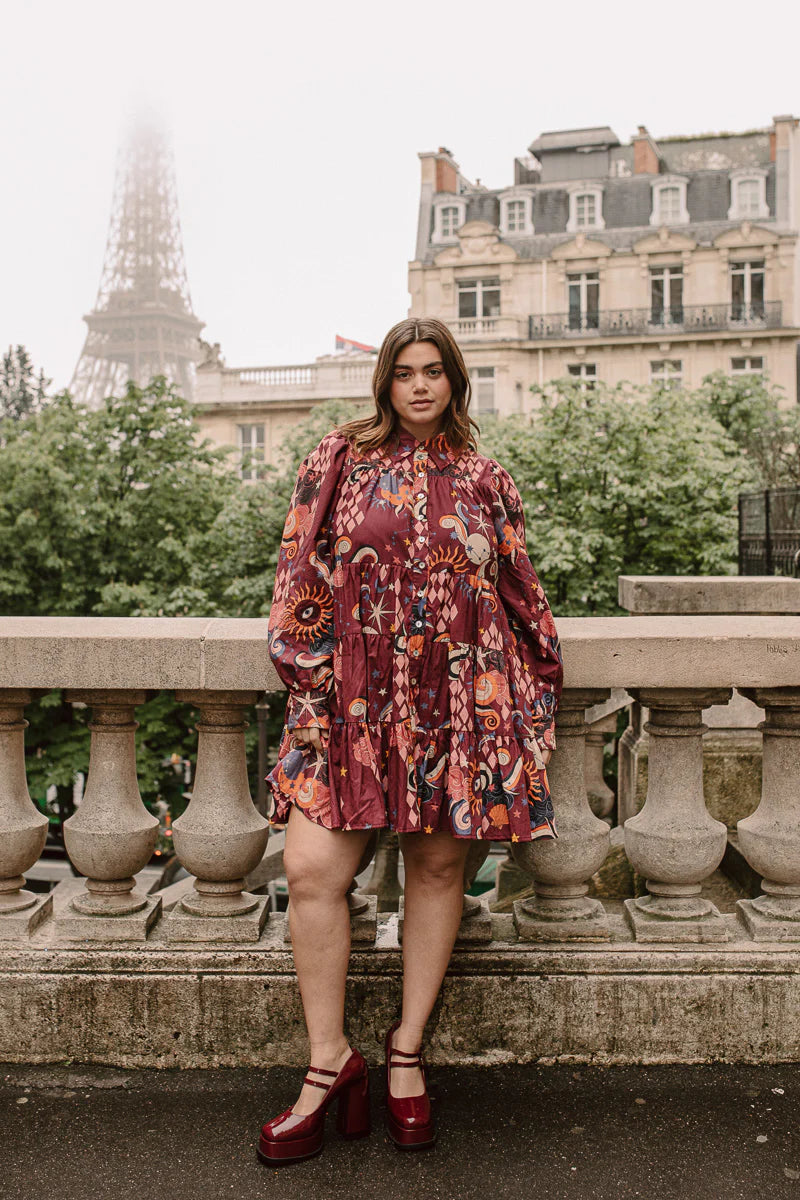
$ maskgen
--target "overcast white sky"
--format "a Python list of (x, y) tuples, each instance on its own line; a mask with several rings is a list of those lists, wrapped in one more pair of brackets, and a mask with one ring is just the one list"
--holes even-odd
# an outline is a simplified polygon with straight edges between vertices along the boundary
[(208, 4), (198, 0), (141, 0), (126, 6), (109, 0), (21, 0), (4, 10), (0, 96), (2, 163), (0, 194), (0, 347), (23, 342), (57, 387), (67, 385), (84, 339), (82, 315), (94, 305), (106, 239), (116, 152), (130, 113), (142, 97), (164, 114), (174, 142), (187, 268), (195, 311), (232, 366), (303, 362), (332, 349), (335, 333), (374, 343), (407, 311), (407, 263), (414, 251), (421, 151), (448, 145), (467, 176), (494, 187), (511, 183), (513, 159), (543, 130), (609, 123), (624, 142), (642, 122), (656, 136), (766, 127), (775, 113), (800, 112), (798, 5), (675, 0), (667, 7), (620, 0), (553, 3), (407, 0), (401, 5), (362, 0)]

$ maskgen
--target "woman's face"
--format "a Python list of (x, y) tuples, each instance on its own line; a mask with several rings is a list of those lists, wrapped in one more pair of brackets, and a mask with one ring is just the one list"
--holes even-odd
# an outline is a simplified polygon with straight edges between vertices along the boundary
[(390, 402), (398, 417), (399, 426), (420, 440), (425, 440), (437, 433), (441, 425), (443, 416), (451, 400), (451, 387), (445, 372), (438, 347), (431, 341), (418, 341), (410, 344), (399, 352), (395, 361), (390, 392)]

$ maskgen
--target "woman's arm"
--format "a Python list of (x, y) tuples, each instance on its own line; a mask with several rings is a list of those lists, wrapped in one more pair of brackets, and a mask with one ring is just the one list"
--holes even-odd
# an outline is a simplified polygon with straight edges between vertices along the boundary
[(330, 700), (333, 687), (333, 654), (334, 642), (332, 574), (332, 553), (327, 522), (338, 492), (348, 449), (347, 440), (335, 431), (325, 436), (300, 467), (287, 514), (278, 561), (268, 626), (268, 642), (270, 655), (280, 677), (288, 689), (287, 726), (289, 730), (320, 728), (327, 730), (330, 725)]
[(498, 463), (491, 461), (495, 497), (495, 524), (498, 536), (499, 566), (497, 589), (503, 603), (516, 644), (515, 649), (522, 664), (522, 677), (526, 684), (521, 717), (523, 736), (534, 738), (546, 764), (555, 745), (555, 715), (561, 692), (563, 676), (562, 656), (554, 620), (543, 589), (527, 553), (524, 511), (517, 487), (508, 471)]

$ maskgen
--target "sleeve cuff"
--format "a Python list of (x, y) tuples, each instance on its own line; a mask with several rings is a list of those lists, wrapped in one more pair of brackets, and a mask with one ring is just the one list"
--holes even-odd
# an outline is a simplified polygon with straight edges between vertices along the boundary
[(311, 692), (294, 692), (290, 694), (287, 706), (286, 724), (288, 731), (314, 726), (318, 726), (326, 730), (330, 730), (330, 712), (327, 693)]
[(552, 751), (556, 749), (555, 721), (551, 718), (549, 720), (537, 724), (532, 731), (532, 735), (538, 746), (541, 751)]

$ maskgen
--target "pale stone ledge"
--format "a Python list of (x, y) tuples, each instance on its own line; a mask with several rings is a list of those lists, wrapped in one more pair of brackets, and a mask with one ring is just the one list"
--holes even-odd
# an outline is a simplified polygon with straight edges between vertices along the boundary
[[(284, 689), (267, 652), (267, 619), (8, 617), (0, 625), (0, 688), (151, 689), (242, 691), (276, 691)], [(556, 619), (564, 654), (566, 687), (577, 688), (797, 686), (800, 682), (800, 616), (634, 616), (624, 617)]]
[(640, 576), (620, 575), (618, 579), (619, 605), (633, 614), (718, 614), (772, 614), (795, 615), (800, 613), (800, 579), (774, 576)]

